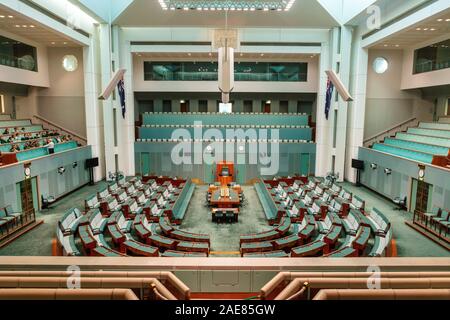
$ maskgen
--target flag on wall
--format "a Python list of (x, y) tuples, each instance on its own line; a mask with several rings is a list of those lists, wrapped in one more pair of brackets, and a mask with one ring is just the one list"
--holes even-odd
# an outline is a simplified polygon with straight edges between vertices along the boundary
[(332, 82), (328, 78), (327, 83), (326, 99), (325, 110), (325, 114), (327, 121), (329, 117), (329, 113), (331, 106), (332, 99), (334, 88), (334, 86)]
[(126, 99), (125, 92), (124, 79), (122, 78), (118, 83), (118, 90), (120, 98), (120, 102), (122, 110), (122, 115), (125, 120), (126, 108)]

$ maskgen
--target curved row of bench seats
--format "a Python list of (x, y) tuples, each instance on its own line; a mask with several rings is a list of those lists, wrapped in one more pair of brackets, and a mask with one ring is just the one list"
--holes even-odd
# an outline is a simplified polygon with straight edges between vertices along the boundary
[(239, 129), (241, 128), (246, 129), (250, 128), (257, 129), (290, 129), (309, 128), (309, 125), (264, 125), (246, 124), (242, 125), (228, 124), (221, 124), (217, 125), (211, 124), (180, 124), (150, 124), (146, 125), (142, 125), (141, 128), (234, 128)]
[(254, 253), (259, 253), (281, 249), (295, 257), (324, 255), (332, 257), (365, 255), (370, 256), (381, 256), (390, 244), (392, 237), (391, 223), (377, 208), (373, 208), (370, 212), (366, 212), (364, 200), (354, 195), (343, 187), (311, 177), (304, 181), (296, 180), (290, 184), (274, 181), (266, 181), (263, 187), (261, 183), (255, 185), (258, 195), (264, 200), (266, 199), (260, 195), (265, 188), (277, 207), (276, 210), (290, 217), (295, 228), (284, 238), (274, 240), (269, 238), (264, 240), (263, 234), (258, 242), (252, 245), (244, 244), (241, 248), (241, 254)]
[(215, 142), (232, 143), (265, 143), (296, 144), (315, 143), (311, 140), (299, 139), (181, 139), (159, 138), (151, 138), (145, 139), (139, 138), (135, 140), (138, 142), (165, 143), (178, 143), (182, 142), (193, 143), (211, 143)]

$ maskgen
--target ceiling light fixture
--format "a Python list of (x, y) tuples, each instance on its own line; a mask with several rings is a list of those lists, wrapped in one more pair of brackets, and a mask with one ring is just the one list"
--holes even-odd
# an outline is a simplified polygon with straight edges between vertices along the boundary
[(8, 14), (8, 18), (13, 19), (14, 17), (15, 16), (9, 15)]
[(0, 19), (1, 17), (2, 19), (6, 17), (4, 15), (0, 15)]
[(251, 11), (253, 12), (258, 10), (267, 11), (289, 11), (297, 0), (229, 0), (225, 1), (219, 0), (212, 0), (208, 1), (202, 0), (157, 0), (163, 10), (182, 10), (209, 11), (207, 10), (216, 11), (226, 10), (235, 11)]

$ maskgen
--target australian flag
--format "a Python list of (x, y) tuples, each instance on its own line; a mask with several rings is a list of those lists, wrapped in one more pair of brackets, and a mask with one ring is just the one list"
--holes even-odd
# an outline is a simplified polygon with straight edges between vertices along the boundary
[(325, 114), (327, 121), (329, 117), (329, 113), (331, 106), (332, 99), (334, 88), (334, 86), (332, 82), (328, 79), (327, 84), (326, 99), (325, 110)]
[(126, 97), (125, 92), (124, 79), (122, 78), (118, 83), (118, 90), (120, 98), (120, 102), (122, 110), (122, 115), (125, 120), (126, 108)]

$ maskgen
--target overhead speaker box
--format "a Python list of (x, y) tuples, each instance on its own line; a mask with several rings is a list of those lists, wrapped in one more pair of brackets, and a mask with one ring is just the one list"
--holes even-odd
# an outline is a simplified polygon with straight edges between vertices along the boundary
[(352, 159), (352, 168), (360, 170), (364, 170), (364, 161), (363, 161), (356, 159)]
[(347, 102), (350, 102), (354, 100), (353, 98), (350, 94), (348, 90), (339, 77), (333, 70), (329, 70), (324, 72), (328, 75), (328, 77), (335, 87), (337, 91), (343, 100)]
[(120, 70), (116, 71), (111, 80), (98, 99), (101, 100), (105, 100), (109, 99), (110, 96), (117, 86), (120, 80), (123, 78), (126, 71), (126, 69), (118, 69)]

